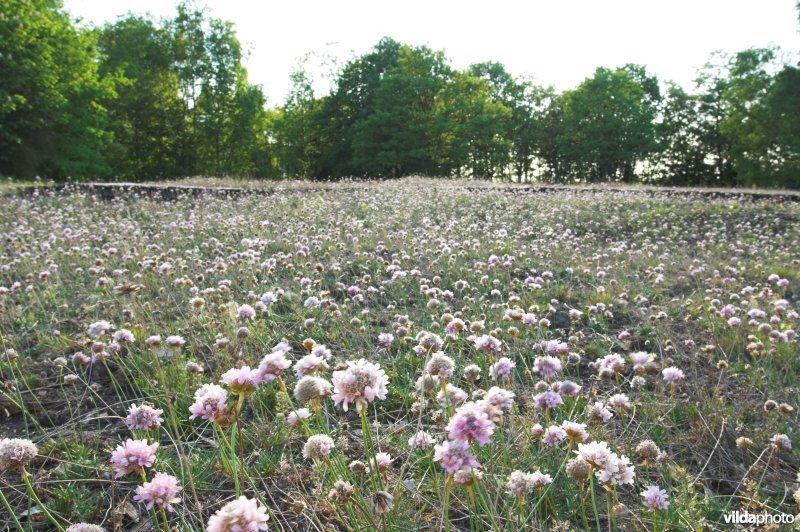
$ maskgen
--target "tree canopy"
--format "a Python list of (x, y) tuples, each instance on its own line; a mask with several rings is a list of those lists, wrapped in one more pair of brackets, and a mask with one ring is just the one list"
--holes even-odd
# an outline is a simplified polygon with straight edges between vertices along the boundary
[(782, 62), (777, 48), (749, 49), (731, 55), (715, 54), (702, 69), (692, 90), (658, 78), (642, 65), (602, 66), (576, 87), (562, 92), (510, 74), (500, 62), (487, 61), (456, 70), (443, 52), (386, 38), (340, 67), (327, 94), (315, 94), (312, 75), (301, 62), (291, 77), (292, 88), (285, 102), (269, 107), (261, 87), (248, 82), (244, 50), (231, 23), (211, 17), (192, 3), (180, 3), (174, 16), (163, 20), (132, 14), (96, 29), (73, 22), (58, 0), (6, 0), (0, 22), (0, 174), (25, 178), (39, 175), (57, 179), (158, 179), (194, 175), (322, 179), (396, 177), (418, 173), (431, 176), (571, 182), (638, 181), (676, 185), (732, 185), (800, 187), (800, 75), (799, 67)]

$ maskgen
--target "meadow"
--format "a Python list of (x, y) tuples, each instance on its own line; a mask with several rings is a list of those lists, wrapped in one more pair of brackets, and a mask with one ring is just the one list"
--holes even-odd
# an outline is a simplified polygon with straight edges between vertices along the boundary
[(722, 530), (731, 512), (797, 515), (800, 503), (798, 437), (800, 203), (786, 197), (713, 197), (652, 190), (554, 190), (525, 193), (512, 186), (467, 188), (444, 181), (413, 179), (363, 184), (279, 185), (269, 195), (184, 195), (167, 202), (131, 192), (109, 200), (68, 189), (0, 195), (0, 494), (0, 529), (90, 531), (109, 530)]

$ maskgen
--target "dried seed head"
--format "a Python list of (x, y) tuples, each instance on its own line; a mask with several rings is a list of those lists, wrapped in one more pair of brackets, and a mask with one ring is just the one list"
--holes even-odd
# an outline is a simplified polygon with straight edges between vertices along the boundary
[(638, 444), (636, 448), (636, 453), (643, 461), (648, 462), (656, 461), (658, 457), (661, 452), (657, 445), (651, 440), (644, 440)]
[(370, 506), (374, 513), (378, 514), (382, 514), (388, 512), (393, 504), (393, 496), (387, 492), (383, 491), (379, 491), (374, 493), (372, 497)]
[(567, 463), (566, 472), (569, 478), (576, 482), (582, 482), (587, 480), (591, 477), (592, 468), (591, 464), (579, 457), (577, 457), (572, 459)]

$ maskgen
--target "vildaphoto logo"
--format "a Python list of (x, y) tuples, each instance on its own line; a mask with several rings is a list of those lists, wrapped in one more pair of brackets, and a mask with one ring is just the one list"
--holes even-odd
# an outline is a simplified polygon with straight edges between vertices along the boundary
[(765, 512), (759, 513), (752, 513), (748, 511), (741, 511), (737, 510), (723, 514), (723, 522), (727, 524), (753, 524), (757, 526), (776, 524), (793, 524), (797, 521), (800, 522), (800, 516), (784, 513), (769, 513)]

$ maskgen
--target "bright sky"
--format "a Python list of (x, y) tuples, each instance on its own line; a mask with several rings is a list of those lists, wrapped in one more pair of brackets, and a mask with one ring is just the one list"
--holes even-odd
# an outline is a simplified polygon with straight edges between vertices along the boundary
[[(670, 79), (690, 88), (696, 73), (714, 50), (737, 51), (754, 46), (778, 45), (795, 60), (800, 49), (800, 36), (794, 0), (489, 0), (407, 0), (391, 3), (378, 0), (205, 0), (210, 15), (234, 22), (239, 38), (250, 52), (245, 64), (251, 82), (261, 84), (271, 106), (282, 102), (289, 88), (289, 74), (307, 52), (316, 52), (318, 59), (308, 64), (320, 74), (325, 70), (319, 57), (328, 56), (341, 62), (367, 51), (384, 35), (409, 44), (425, 44), (434, 49), (443, 49), (454, 66), (461, 69), (475, 62), (494, 60), (502, 62), (513, 75), (531, 75), (540, 85), (554, 84), (560, 91), (575, 86), (600, 66), (615, 67), (629, 62), (643, 64), (661, 79)], [(65, 7), (75, 16), (98, 25), (131, 11), (162, 17), (174, 15), (176, 0), (64, 0)]]

